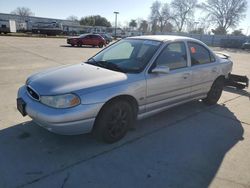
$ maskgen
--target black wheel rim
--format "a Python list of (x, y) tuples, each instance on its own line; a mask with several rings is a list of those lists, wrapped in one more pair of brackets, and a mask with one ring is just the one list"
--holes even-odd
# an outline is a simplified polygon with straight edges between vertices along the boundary
[(222, 91), (222, 88), (216, 85), (213, 87), (213, 88), (211, 93), (212, 97), (217, 99), (218, 98), (219, 98)]
[(109, 129), (108, 130), (109, 133), (112, 138), (118, 138), (120, 137), (126, 132), (128, 124), (128, 113), (126, 109), (124, 107), (120, 106), (115, 108), (114, 109), (108, 120)]

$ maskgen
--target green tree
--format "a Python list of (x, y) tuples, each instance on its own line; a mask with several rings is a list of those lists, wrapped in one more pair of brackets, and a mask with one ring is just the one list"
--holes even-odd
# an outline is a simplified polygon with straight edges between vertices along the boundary
[(139, 27), (140, 31), (142, 31), (144, 33), (146, 33), (148, 29), (148, 22), (146, 20), (142, 20), (141, 24), (140, 25), (140, 29)]
[(87, 16), (80, 19), (80, 23), (81, 25), (92, 26), (98, 26), (111, 27), (111, 23), (104, 17), (102, 17), (99, 15), (95, 15), (91, 16)]
[(230, 34), (237, 36), (244, 36), (243, 32), (242, 34), (242, 29), (237, 29), (239, 30), (235, 30)]
[(137, 24), (136, 20), (134, 20), (132, 19), (129, 24), (129, 28), (130, 27), (134, 28), (137, 27)]

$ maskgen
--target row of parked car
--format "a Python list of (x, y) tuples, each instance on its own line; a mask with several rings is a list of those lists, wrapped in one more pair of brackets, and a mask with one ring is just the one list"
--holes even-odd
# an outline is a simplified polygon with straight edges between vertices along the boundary
[(243, 43), (242, 47), (243, 51), (245, 49), (250, 49), (250, 41), (245, 41), (247, 42)]
[(67, 38), (67, 43), (71, 45), (72, 46), (76, 46), (89, 45), (94, 47), (97, 46), (101, 48), (104, 46), (105, 46), (111, 42), (112, 42), (113, 38), (111, 35), (107, 34), (83, 34), (79, 36), (76, 36)]

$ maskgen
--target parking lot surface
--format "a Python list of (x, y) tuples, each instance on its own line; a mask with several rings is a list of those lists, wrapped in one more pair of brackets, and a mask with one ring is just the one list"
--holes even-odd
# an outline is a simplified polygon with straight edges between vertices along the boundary
[[(250, 100), (249, 89), (241, 91), (226, 87), (218, 105), (208, 107), (198, 101), (176, 107), (149, 118), (137, 122), (135, 131), (130, 131), (124, 139), (117, 143), (110, 145), (99, 143), (89, 135), (69, 136), (62, 136), (51, 133), (38, 126), (27, 117), (23, 118), (16, 109), (16, 97), (17, 89), (23, 84), (28, 75), (47, 68), (69, 64), (75, 64), (85, 60), (100, 50), (99, 48), (77, 47), (67, 47), (65, 39), (28, 38), (21, 37), (0, 37), (0, 130), (0, 188), (19, 187), (99, 187), (103, 188), (154, 187), (194, 187), (201, 188), (205, 187), (250, 188)], [(214, 48), (230, 54), (234, 63), (234, 69), (233, 73), (250, 76), (250, 53), (246, 51)]]

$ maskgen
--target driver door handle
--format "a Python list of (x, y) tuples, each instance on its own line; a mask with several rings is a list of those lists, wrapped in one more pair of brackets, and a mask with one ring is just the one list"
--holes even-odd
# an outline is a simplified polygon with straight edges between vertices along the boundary
[(217, 73), (217, 67), (213, 67), (215, 68), (212, 68), (212, 72)]

